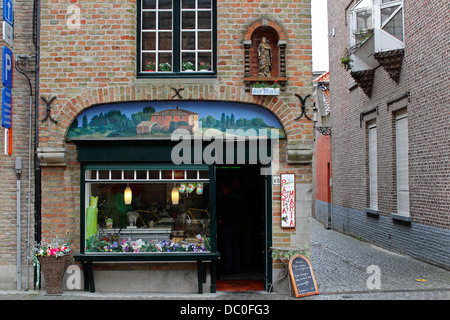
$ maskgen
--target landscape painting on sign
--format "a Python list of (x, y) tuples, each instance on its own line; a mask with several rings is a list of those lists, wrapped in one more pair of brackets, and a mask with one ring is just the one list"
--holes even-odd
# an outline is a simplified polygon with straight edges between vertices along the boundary
[(141, 139), (169, 139), (175, 130), (180, 129), (192, 135), (197, 136), (231, 137), (236, 136), (248, 138), (285, 138), (284, 130), (276, 117), (269, 111), (259, 106), (250, 104), (219, 102), (179, 101), (152, 101), (150, 102), (140, 102), (105, 104), (92, 107), (82, 112), (72, 123), (67, 134), (67, 140)]

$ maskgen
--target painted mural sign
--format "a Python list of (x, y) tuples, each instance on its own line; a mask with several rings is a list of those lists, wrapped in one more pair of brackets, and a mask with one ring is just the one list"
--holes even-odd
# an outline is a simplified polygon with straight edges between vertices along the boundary
[(268, 135), (278, 134), (277, 138), (285, 138), (285, 133), (277, 118), (269, 111), (256, 105), (239, 103), (186, 101), (152, 101), (150, 102), (141, 102), (121, 103), (98, 105), (85, 110), (72, 123), (67, 134), (67, 140), (147, 139), (170, 139), (173, 132), (178, 129), (183, 129), (192, 135), (197, 134), (228, 138), (235, 136), (250, 138), (272, 138)]
[(281, 224), (282, 228), (290, 228), (295, 227), (295, 174), (281, 174)]

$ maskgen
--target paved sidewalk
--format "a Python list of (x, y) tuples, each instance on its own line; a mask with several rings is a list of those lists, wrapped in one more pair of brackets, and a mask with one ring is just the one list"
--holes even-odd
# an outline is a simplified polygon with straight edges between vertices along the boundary
[[(135, 293), (92, 293), (81, 291), (75, 291), (65, 292), (61, 295), (47, 295), (45, 291), (0, 291), (0, 300), (201, 300), (205, 301), (230, 300), (383, 300), (450, 300), (450, 272), (406, 256), (390, 252), (332, 230), (326, 230), (317, 220), (311, 219), (312, 241), (312, 250), (311, 262), (319, 290), (319, 295), (312, 296), (296, 299), (293, 294), (268, 293), (264, 292), (245, 292), (241, 293), (221, 292), (214, 294), (206, 293), (201, 295), (193, 294)], [(380, 288), (371, 290), (367, 287), (367, 281), (374, 273), (367, 273), (368, 266), (375, 266), (379, 268), (380, 273)]]
[[(431, 299), (450, 300), (450, 271), (419, 261), (403, 255), (397, 254), (332, 230), (325, 229), (323, 225), (311, 218), (312, 248), (311, 262), (319, 289), (320, 295), (306, 298), (310, 299), (360, 299), (369, 300), (414, 299), (418, 300)], [(369, 290), (367, 284), (369, 277), (375, 275), (373, 271), (368, 270), (369, 265), (379, 269), (380, 289)], [(369, 285), (375, 283), (369, 280)]]

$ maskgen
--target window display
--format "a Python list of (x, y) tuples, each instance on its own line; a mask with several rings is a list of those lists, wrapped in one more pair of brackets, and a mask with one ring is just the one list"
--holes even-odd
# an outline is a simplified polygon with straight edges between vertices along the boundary
[(99, 169), (91, 170), (87, 169), (85, 175), (85, 253), (100, 253), (104, 252), (115, 253), (170, 252), (207, 252), (211, 251), (210, 240), (210, 205), (209, 170), (177, 170), (117, 169), (107, 170)]

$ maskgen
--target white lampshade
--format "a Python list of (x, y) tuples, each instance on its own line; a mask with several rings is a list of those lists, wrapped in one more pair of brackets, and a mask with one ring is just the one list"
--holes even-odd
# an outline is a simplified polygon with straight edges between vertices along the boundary
[(131, 204), (132, 200), (132, 193), (131, 189), (127, 184), (127, 186), (124, 192), (124, 200), (125, 204)]
[(179, 192), (177, 187), (173, 187), (172, 190), (171, 195), (172, 203), (173, 205), (177, 205), (179, 202)]

